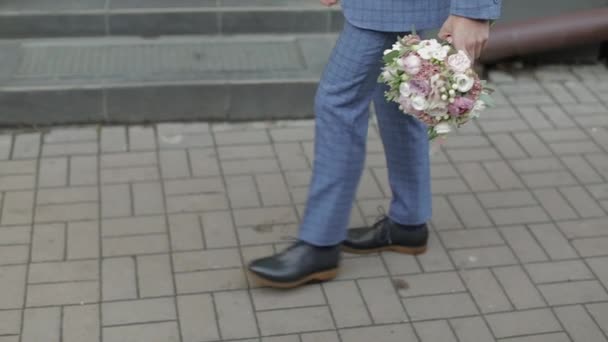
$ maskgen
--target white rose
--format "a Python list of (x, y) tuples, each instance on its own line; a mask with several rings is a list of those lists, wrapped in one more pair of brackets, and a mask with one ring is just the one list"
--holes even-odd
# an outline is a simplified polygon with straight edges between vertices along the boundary
[(462, 73), (468, 70), (471, 66), (471, 61), (468, 56), (465, 52), (461, 50), (457, 53), (452, 55), (448, 58), (447, 64), (454, 72), (458, 73)]
[(445, 122), (440, 122), (442, 123), (438, 123), (434, 128), (436, 133), (439, 134), (445, 134), (449, 133), (452, 130), (449, 124)]
[(392, 67), (386, 67), (382, 73), (382, 78), (386, 81), (390, 81), (393, 79), (397, 76), (397, 69)]
[(432, 58), (434, 54), (439, 53), (443, 46), (434, 39), (430, 39), (432, 40), (426, 40), (422, 41), (419, 45), (419, 49), (417, 51), (421, 58), (428, 60)]
[(402, 50), (400, 49), (404, 46), (399, 42), (395, 42), (397, 43), (393, 44), (392, 49), (393, 51), (397, 51)]
[(449, 52), (450, 48), (449, 46), (444, 46), (432, 53), (432, 57), (435, 59), (443, 61), (447, 56)]
[(411, 104), (414, 109), (419, 111), (423, 111), (427, 108), (428, 104), (426, 100), (423, 96), (416, 96), (411, 99)]
[(473, 118), (477, 118), (480, 116), (480, 112), (486, 109), (487, 107), (484, 101), (479, 100), (477, 101), (476, 101), (472, 110), (471, 111), (470, 116)]
[(400, 94), (401, 95), (405, 97), (407, 97), (411, 95), (411, 91), (409, 83), (405, 82), (403, 83), (401, 83), (399, 88)]
[(464, 74), (456, 74), (453, 79), (455, 83), (457, 86), (457, 90), (464, 93), (469, 91), (473, 87), (474, 83), (475, 82), (473, 78), (468, 76)]

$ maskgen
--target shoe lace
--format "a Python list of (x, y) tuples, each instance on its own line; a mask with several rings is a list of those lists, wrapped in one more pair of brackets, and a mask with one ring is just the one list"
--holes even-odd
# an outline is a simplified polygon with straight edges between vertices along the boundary
[(372, 229), (379, 230), (378, 238), (382, 241), (386, 241), (390, 244), (392, 244), (391, 229), (386, 229), (382, 230), (382, 228), (389, 219), (383, 206), (377, 206), (377, 210), (379, 214), (376, 219), (376, 222), (372, 225)]

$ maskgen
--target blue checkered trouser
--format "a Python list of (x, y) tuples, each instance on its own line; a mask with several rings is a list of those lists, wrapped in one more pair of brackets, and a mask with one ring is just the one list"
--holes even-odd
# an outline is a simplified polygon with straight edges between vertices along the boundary
[(397, 104), (387, 102), (384, 97), (385, 86), (377, 82), (382, 64), (383, 51), (392, 46), (399, 34), (360, 29), (346, 22), (321, 79), (315, 100), (316, 123), (315, 134), (315, 157), (306, 210), (300, 228), (299, 239), (318, 246), (338, 245), (345, 239), (351, 211), (364, 165), (369, 117), (369, 104), (374, 101), (381, 136), (385, 149), (392, 196), (392, 200), (388, 215), (393, 220), (402, 224), (420, 224), (429, 220), (431, 215), (431, 198), (429, 160), (429, 145), (426, 128), (423, 124), (399, 111)]

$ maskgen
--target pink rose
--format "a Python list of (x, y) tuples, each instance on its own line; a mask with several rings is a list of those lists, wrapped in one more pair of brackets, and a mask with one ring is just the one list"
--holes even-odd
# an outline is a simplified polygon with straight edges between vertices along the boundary
[(407, 74), (411, 75), (415, 75), (419, 73), (421, 68), (422, 63), (420, 58), (414, 54), (410, 54), (410, 55), (403, 57), (399, 62), (399, 64)]
[(458, 97), (456, 98), (455, 98), (454, 102), (449, 104), (448, 107), (448, 111), (450, 115), (455, 116), (461, 115), (473, 109), (474, 106), (476, 102), (466, 97)]
[(416, 35), (409, 35), (402, 38), (402, 44), (407, 45), (414, 45), (420, 43), (420, 37)]
[(459, 73), (463, 73), (468, 70), (471, 66), (471, 61), (465, 52), (459, 50), (459, 52), (448, 57), (448, 62), (447, 60), (448, 65), (454, 72)]
[(419, 94), (425, 96), (429, 95), (431, 91), (431, 88), (428, 82), (424, 80), (411, 80), (409, 83), (410, 90), (411, 92)]

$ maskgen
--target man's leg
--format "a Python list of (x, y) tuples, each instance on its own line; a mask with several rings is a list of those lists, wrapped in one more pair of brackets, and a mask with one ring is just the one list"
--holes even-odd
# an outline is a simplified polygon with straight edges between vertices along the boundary
[(383, 94), (388, 88), (380, 83), (375, 91), (373, 99), (381, 137), (385, 148), (392, 199), (388, 215), (390, 219), (399, 224), (412, 226), (425, 224), (431, 218), (431, 197), (429, 144), (427, 130), (425, 125), (413, 117), (406, 115), (400, 111), (397, 104), (393, 102), (387, 102)]
[(425, 125), (413, 118), (402, 113), (396, 103), (388, 102), (384, 97), (384, 93), (388, 88), (384, 85), (378, 85), (375, 91), (373, 100), (375, 105), (379, 127), (385, 150), (388, 167), (389, 181), (393, 197), (387, 218), (382, 219), (371, 227), (352, 229), (348, 231), (348, 237), (342, 247), (349, 252), (362, 254), (388, 250), (410, 254), (419, 254), (425, 252), (428, 239), (428, 231), (426, 223), (431, 218), (431, 198), (428, 136)]
[(347, 23), (339, 39), (323, 75), (317, 94), (315, 103), (316, 117), (315, 153), (313, 172), (306, 209), (300, 229), (299, 240), (318, 246), (330, 246), (339, 244), (346, 238), (346, 231), (358, 185), (364, 165), (369, 115), (369, 107), (377, 82), (383, 49), (391, 40), (391, 36), (385, 33), (359, 29)]

